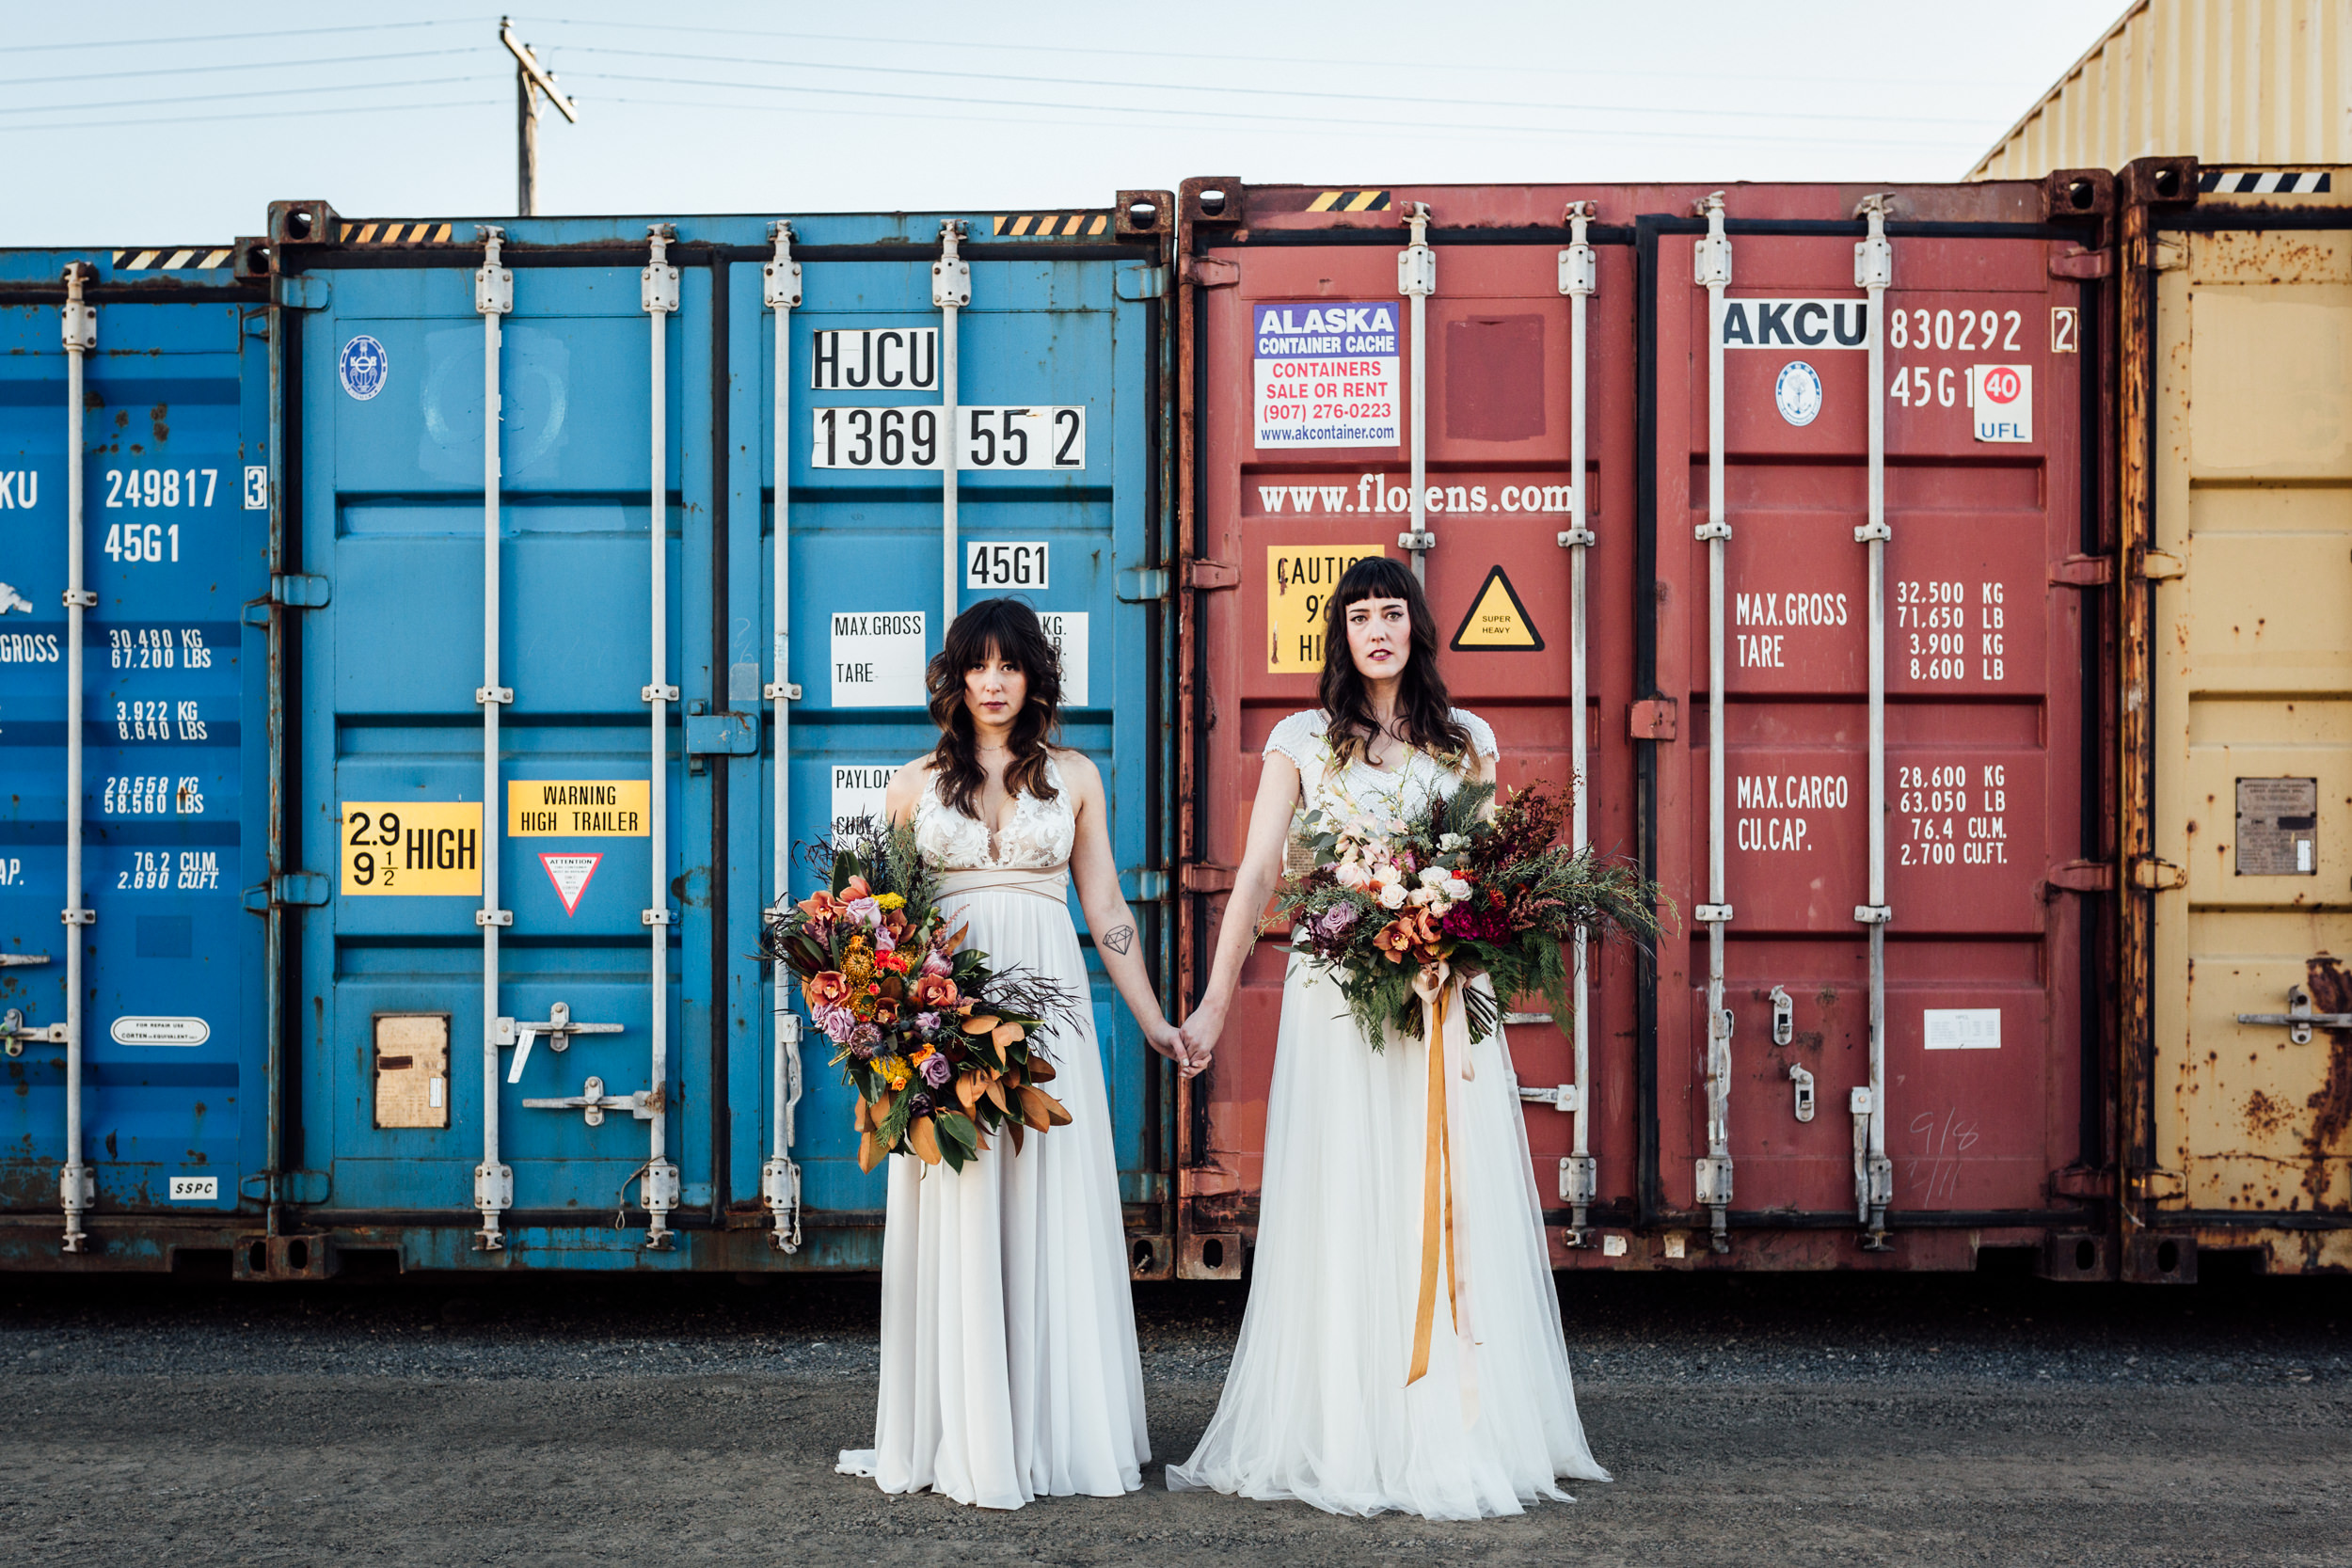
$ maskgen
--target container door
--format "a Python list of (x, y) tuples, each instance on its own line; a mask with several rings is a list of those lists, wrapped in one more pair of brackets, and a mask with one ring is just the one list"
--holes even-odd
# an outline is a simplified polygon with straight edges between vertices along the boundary
[[(348, 1226), (435, 1215), (404, 1241), (411, 1266), (692, 1260), (665, 1232), (710, 1215), (713, 1031), (711, 774), (696, 752), (739, 750), (713, 650), (713, 356), (720, 341), (707, 250), (655, 260), (645, 223), (516, 224), (491, 259), (472, 224), (342, 221), (321, 204), (279, 205), (273, 214), (300, 315), (298, 566), (323, 584), (303, 621), (296, 666), (301, 762), (292, 803), (303, 863), (334, 884), (300, 930), (299, 1163), (319, 1174), (315, 1219)], [(498, 470), (485, 481), (485, 425), (496, 432)]]
[[(1166, 996), (1166, 894), (1174, 831), (1164, 783), (1170, 750), (1169, 630), (1159, 610), (1165, 591), (1166, 342), (1160, 240), (1168, 198), (1141, 193), (1142, 211), (959, 217), (956, 258), (969, 266), (968, 300), (945, 309), (934, 289), (942, 217), (795, 217), (792, 254), (802, 270), (779, 390), (771, 308), (760, 340), (762, 450), (774, 454), (779, 408), (788, 489), (779, 508), (770, 460), (768, 526), (786, 530), (790, 681), (786, 784), (741, 814), (765, 882), (781, 840), (791, 897), (805, 896), (816, 881), (797, 852), (860, 818), (879, 816), (891, 772), (934, 745), (923, 675), (954, 611), (983, 598), (1011, 594), (1037, 609), (1063, 655), (1063, 741), (1089, 753), (1104, 774), (1120, 876)], [(804, 1264), (878, 1268), (886, 1173), (858, 1170), (851, 1102), (830, 1040), (811, 1029), (800, 1048), (801, 1098), (793, 1113), (789, 1153), (799, 1168)], [(1165, 1275), (1169, 1256), (1164, 1116), (1172, 1082), (1103, 974), (1074, 893), (1070, 905), (1089, 958), (1122, 1190), (1141, 1275)], [(738, 1142), (738, 1180), (757, 1178), (759, 1148), (781, 1153), (773, 1125), (758, 1125)], [(943, 466), (957, 459), (952, 546)], [(797, 995), (773, 996), (769, 1004), (806, 1015)], [(775, 559), (772, 531), (759, 544), (764, 563)]]
[[(1186, 182), (1194, 429), (1192, 711), (1186, 985), (1204, 983), (1215, 926), (1246, 837), (1267, 734), (1286, 715), (1316, 705), (1324, 599), (1352, 562), (1370, 554), (1412, 560), (1412, 356), (1426, 353), (1423, 570), (1453, 700), (1494, 725), (1503, 786), (1574, 789), (1581, 738), (1588, 840), (1605, 853), (1639, 853), (1627, 711), (1632, 664), (1633, 205), (1625, 192), (1552, 186), (1327, 191), (1197, 179)], [(1585, 1013), (1588, 1070), (1579, 1075), (1570, 1022), (1528, 1001), (1508, 1019), (1507, 1041), (1526, 1105), (1534, 1181), (1563, 1264), (1604, 1257), (1599, 1228), (1633, 1223), (1637, 1164), (1633, 955), (1596, 946)], [(1277, 928), (1251, 958), (1217, 1067), (1188, 1088), (1183, 1273), (1237, 1277), (1257, 1216), (1270, 1069), (1287, 947)], [(1420, 341), (1399, 268), (1416, 203), (1427, 204), (1431, 260)], [(1577, 711), (1573, 593), (1580, 559), (1586, 575), (1585, 705)], [(1591, 259), (1570, 267), (1570, 202), (1597, 202), (1582, 234)], [(1585, 378), (1584, 473), (1575, 472), (1578, 358)], [(1593, 544), (1573, 543), (1580, 483)]]
[(2274, 171), (2210, 171), (2193, 208), (2155, 209), (2153, 382), (2153, 526), (2144, 575), (2153, 581), (2153, 858), (2139, 876), (2152, 929), (2153, 1036), (2146, 1077), (2150, 1225), (2212, 1227), (2204, 1245), (2229, 1244), (2228, 1229), (2265, 1216), (2296, 1216), (2304, 1228), (2274, 1248), (2274, 1267), (2344, 1266), (2344, 1218), (2352, 1203), (2352, 257), (2340, 169), (2331, 195), (2282, 195)]
[[(14, 252), (0, 260), (7, 350), (0, 368), (0, 1006), (5, 1006), (7, 1099), (0, 1114), (0, 1203), (11, 1215), (61, 1214), (61, 1172), (72, 1159), (92, 1171), (82, 1250), (161, 1267), (174, 1238), (196, 1241), (204, 1227), (170, 1223), (260, 1214), (267, 1145), (262, 920), (241, 905), (267, 906), (268, 340), (259, 294), (234, 286), (226, 245), (89, 253)], [(63, 272), (84, 269), (79, 447), (71, 442)], [(12, 1227), (6, 1262), (56, 1258), (66, 1226)], [(69, 571), (69, 472), (78, 466), (82, 488), (80, 571)], [(69, 1063), (68, 973), (79, 974), (78, 1061)], [(87, 594), (77, 649), (65, 601), (76, 580)], [(69, 726), (69, 681), (77, 657), (82, 677), (79, 731)], [(70, 816), (80, 832), (78, 884), (69, 882)], [(79, 1119), (80, 1148), (68, 1152), (68, 1119)], [(89, 924), (62, 924), (59, 912), (79, 907)]]
[[(2085, 540), (2080, 284), (2052, 278), (2047, 230), (1986, 223), (2040, 208), (2032, 187), (1990, 186), (1892, 196), (1884, 323), (1869, 321), (1851, 206), (1803, 188), (1739, 189), (1725, 200), (1728, 286), (1722, 291), (1721, 474), (1710, 472), (1710, 291), (1701, 283), (1706, 224), (1686, 216), (1647, 222), (1655, 248), (1656, 465), (1644, 521), (1654, 525), (1655, 690), (1682, 707), (1677, 739), (1654, 746), (1657, 868), (1685, 923), (1661, 953), (1655, 1029), (1659, 1210), (1728, 1246), (1740, 1227), (1849, 1226), (1912, 1266), (1967, 1266), (1967, 1227), (2043, 1224), (2053, 1173), (2079, 1159), (2083, 1019), (2078, 991), (2085, 896), (2056, 890), (2084, 850), (2083, 594), (2059, 580)], [(1883, 765), (1874, 797), (1869, 672), (1873, 611), (1869, 336), (1884, 335)], [(1774, 1241), (1783, 1257), (1851, 1258), (1851, 1238)], [(1883, 880), (1873, 896), (1870, 811), (1883, 800)], [(1883, 926), (1883, 970), (1873, 974), (1873, 914)], [(1900, 222), (1923, 208), (1971, 223)], [(1883, 1057), (1873, 1069), (1873, 1009), (1883, 1010)], [(1713, 636), (1721, 639), (1720, 686), (1709, 678)]]

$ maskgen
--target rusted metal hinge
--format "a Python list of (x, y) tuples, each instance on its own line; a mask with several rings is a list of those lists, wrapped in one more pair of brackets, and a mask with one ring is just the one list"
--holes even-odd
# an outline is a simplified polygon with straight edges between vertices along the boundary
[(2083, 1166), (2071, 1166), (2050, 1172), (2047, 1190), (2052, 1197), (2095, 1198), (2113, 1196), (2115, 1184), (2112, 1169), (2098, 1169)]
[(1668, 698), (1656, 698), (1633, 703), (1629, 710), (1629, 737), (1638, 740), (1676, 740), (1677, 733), (1677, 709), (1675, 700)]
[(2185, 563), (2181, 558), (2165, 552), (2148, 549), (2140, 552), (2139, 577), (2146, 580), (2153, 581), (2176, 578), (2185, 575)]
[(2132, 867), (2132, 881), (2135, 888), (2150, 891), (2176, 890), (2185, 887), (2187, 879), (2185, 868), (2152, 856), (2136, 858)]
[(1239, 267), (1236, 261), (1227, 259), (1187, 256), (1181, 261), (1180, 277), (1183, 282), (1204, 289), (1236, 286), (1239, 279)]
[(2066, 242), (2055, 242), (2052, 245), (2048, 262), (2048, 275), (2055, 278), (2087, 280), (2107, 277), (2112, 270), (2112, 253), (2107, 250), (2087, 250), (2077, 245)]
[(2078, 860), (2051, 866), (2044, 879), (2052, 890), (2090, 894), (2111, 892), (2115, 885), (2115, 870), (2111, 864), (2102, 862)]
[(2113, 557), (2076, 554), (2070, 556), (2051, 569), (2049, 580), (2053, 585), (2089, 588), (2107, 585), (2113, 581)]
[(1181, 866), (1181, 882), (1184, 892), (1197, 894), (1229, 892), (1233, 888), (1238, 868), (1193, 862)]
[(1238, 564), (1207, 559), (1196, 559), (1187, 563), (1186, 585), (1196, 591), (1228, 590), (1237, 588), (1240, 580), (1240, 570)]

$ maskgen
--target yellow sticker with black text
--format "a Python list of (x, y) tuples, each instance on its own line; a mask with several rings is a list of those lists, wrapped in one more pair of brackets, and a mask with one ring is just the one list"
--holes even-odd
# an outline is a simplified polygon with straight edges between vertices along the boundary
[(516, 780), (507, 783), (509, 837), (649, 836), (649, 781), (644, 780)]
[(1449, 646), (1454, 651), (1541, 651), (1545, 645), (1534, 621), (1501, 566), (1492, 566)]
[(476, 802), (359, 801), (342, 803), (338, 832), (341, 845), (341, 891), (343, 895), (481, 896), (483, 807)]
[(1386, 553), (1379, 544), (1353, 546), (1300, 545), (1268, 546), (1266, 587), (1268, 625), (1267, 673), (1320, 674), (1324, 660), (1326, 602), (1344, 573), (1358, 562)]

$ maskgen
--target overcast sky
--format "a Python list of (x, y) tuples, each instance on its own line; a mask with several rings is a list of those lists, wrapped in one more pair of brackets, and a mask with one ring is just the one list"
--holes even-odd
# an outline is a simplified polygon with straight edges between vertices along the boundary
[[(1342, 183), (1672, 179), (1957, 180), (2120, 13), (2122, 0), (2015, 0), (1651, 4), (1189, 0), (1168, 6), (1007, 0), (993, 5), (728, 0), (657, 8), (608, 0), (566, 0), (515, 21), (580, 102), (577, 126), (551, 118), (541, 132), (544, 214), (1102, 207), (1120, 187), (1168, 187), (1191, 174)], [(268, 199), (324, 197), (347, 215), (421, 216), (508, 214), (516, 204), (513, 61), (497, 43), (498, 11), (431, 3), (256, 0), (232, 8), (122, 0), (93, 8), (4, 0), (7, 44), (0, 47), (0, 245), (207, 242), (259, 230)]]

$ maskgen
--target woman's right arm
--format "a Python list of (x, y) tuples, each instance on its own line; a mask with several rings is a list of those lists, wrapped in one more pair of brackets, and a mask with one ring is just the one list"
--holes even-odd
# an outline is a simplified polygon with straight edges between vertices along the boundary
[(912, 821), (920, 803), (928, 781), (930, 759), (928, 755), (911, 760), (897, 770), (886, 789), (884, 806), (884, 820), (887, 825), (896, 826)]
[(1279, 887), (1294, 816), (1299, 802), (1301, 782), (1297, 766), (1279, 751), (1265, 756), (1242, 862), (1219, 924), (1211, 974), (1204, 993), (1184, 1022), (1183, 1034), (1196, 1069), (1206, 1066), (1221, 1031), (1245, 962), (1257, 939), (1260, 917)]

